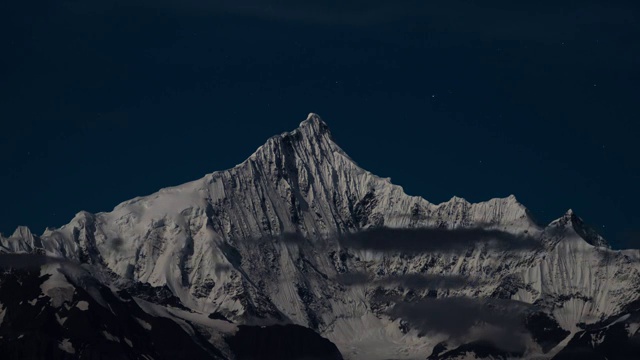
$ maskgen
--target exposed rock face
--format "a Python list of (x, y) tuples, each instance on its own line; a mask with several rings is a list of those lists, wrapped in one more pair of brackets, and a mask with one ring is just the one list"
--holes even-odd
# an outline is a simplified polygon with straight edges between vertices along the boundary
[[(360, 168), (334, 141), (326, 124), (313, 113), (297, 129), (271, 138), (245, 161), (234, 168), (209, 174), (202, 179), (123, 202), (110, 212), (94, 214), (81, 212), (68, 224), (35, 237), (27, 228), (19, 228), (10, 238), (0, 238), (0, 251), (7, 253), (39, 253), (90, 266), (97, 281), (118, 290), (126, 290), (147, 303), (217, 316), (244, 325), (292, 323), (309, 327), (337, 344), (345, 358), (426, 358), (439, 343), (450, 350), (440, 352), (450, 358), (478, 349), (477, 353), (552, 357), (583, 327), (624, 312), (627, 305), (640, 298), (640, 254), (637, 250), (612, 251), (604, 240), (571, 211), (545, 227), (535, 223), (527, 210), (514, 196), (473, 204), (456, 197), (437, 206), (419, 197), (406, 195), (401, 188)], [(524, 319), (520, 349), (488, 349), (498, 345), (470, 331), (452, 336), (450, 329), (440, 328), (415, 320), (398, 303), (414, 304), (446, 298), (497, 299), (529, 306)], [(403, 231), (383, 233), (393, 245), (383, 250), (351, 247), (340, 241), (351, 234), (379, 229), (411, 230), (433, 244), (428, 251), (403, 251)], [(489, 237), (500, 233), (502, 241), (514, 241), (506, 248), (492, 246), (492, 242), (476, 241), (475, 235)], [(455, 249), (440, 245), (444, 239), (429, 229), (451, 230), (445, 241), (457, 241)], [(342, 281), (351, 276), (349, 285)]]

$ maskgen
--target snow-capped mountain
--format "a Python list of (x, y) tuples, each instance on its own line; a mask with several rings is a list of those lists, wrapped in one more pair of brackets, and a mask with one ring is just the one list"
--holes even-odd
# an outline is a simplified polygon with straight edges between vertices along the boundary
[[(473, 204), (456, 197), (439, 205), (404, 193), (402, 188), (359, 167), (334, 141), (326, 124), (313, 113), (296, 130), (272, 137), (244, 162), (228, 170), (211, 173), (195, 181), (124, 202), (110, 212), (94, 214), (80, 211), (70, 223), (37, 236), (21, 226), (8, 238), (0, 237), (1, 265), (14, 269), (24, 261), (41, 269), (36, 282), (47, 275), (61, 277), (59, 288), (34, 290), (37, 305), (46, 300), (56, 317), (76, 305), (81, 292), (86, 302), (104, 297), (80, 288), (86, 283), (60, 271), (51, 271), (53, 264), (82, 269), (113, 302), (136, 308), (140, 318), (168, 320), (194, 338), (206, 357), (251, 358), (233, 348), (232, 344), (244, 344), (240, 332), (260, 338), (259, 325), (294, 324), (299, 334), (311, 329), (334, 343), (346, 359), (552, 358), (566, 353), (577, 337), (611, 318), (621, 318), (636, 310), (628, 307), (640, 298), (640, 252), (636, 250), (612, 251), (606, 241), (571, 211), (546, 226), (538, 225), (514, 196)], [(318, 346), (317, 356), (336, 356), (327, 340), (310, 334), (299, 336)], [(8, 300), (1, 299), (0, 319), (16, 319), (25, 305), (6, 306)], [(1, 293), (9, 285), (15, 269), (2, 276)], [(76, 347), (83, 342), (69, 335), (62, 348)], [(269, 337), (288, 333), (290, 328), (270, 327)], [(630, 323), (625, 340), (636, 339), (638, 327)], [(147, 353), (156, 358), (162, 350), (150, 349)], [(15, 254), (35, 254), (17, 259)]]

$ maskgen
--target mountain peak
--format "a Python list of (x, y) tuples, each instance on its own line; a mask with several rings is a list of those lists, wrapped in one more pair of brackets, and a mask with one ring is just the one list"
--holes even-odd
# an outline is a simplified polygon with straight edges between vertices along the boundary
[(595, 230), (584, 222), (572, 209), (568, 209), (563, 216), (549, 224), (549, 226), (557, 227), (570, 228), (574, 230), (580, 237), (593, 246), (604, 247), (610, 248), (609, 243)]
[(309, 113), (307, 117), (304, 121), (300, 123), (300, 126), (302, 126), (306, 123), (321, 123), (326, 125), (326, 124), (321, 118), (318, 114), (312, 112), (310, 113)]
[(309, 113), (306, 119), (300, 123), (299, 127), (294, 131), (299, 131), (303, 134), (308, 136), (315, 137), (327, 136), (331, 137), (331, 134), (328, 125), (322, 120), (320, 116), (314, 113)]
[(447, 202), (452, 203), (458, 203), (469, 204), (469, 202), (465, 199), (461, 197), (455, 196), (454, 196)]
[(296, 129), (273, 136), (267, 140), (267, 142), (258, 148), (249, 158), (254, 160), (258, 158), (271, 157), (274, 153), (282, 150), (275, 150), (284, 142), (289, 144), (296, 143), (301, 143), (303, 148), (308, 150), (315, 146), (322, 144), (342, 153), (342, 150), (334, 143), (328, 126), (316, 113), (309, 113), (306, 119), (302, 121)]
[(39, 238), (35, 237), (27, 226), (18, 226), (14, 232), (10, 237), (6, 238), (0, 235), (0, 249), (8, 250), (11, 252), (15, 252), (19, 253), (24, 252), (32, 252), (36, 248), (42, 247)]
[(19, 238), (28, 239), (32, 237), (33, 236), (29, 228), (25, 226), (18, 226), (15, 230), (13, 234), (10, 236), (13, 238)]
[(582, 221), (576, 214), (572, 209), (568, 209), (561, 217), (551, 222), (549, 225), (560, 226), (568, 226), (582, 223)]

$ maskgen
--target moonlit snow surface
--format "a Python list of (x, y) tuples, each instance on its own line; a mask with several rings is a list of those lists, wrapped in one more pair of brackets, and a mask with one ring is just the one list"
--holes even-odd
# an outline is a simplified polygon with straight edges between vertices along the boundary
[[(35, 237), (27, 228), (19, 228), (12, 236), (0, 239), (0, 249), (7, 253), (31, 253), (42, 250), (46, 255), (86, 265), (83, 271), (57, 262), (42, 265), (42, 273), (50, 275), (40, 288), (57, 308), (70, 301), (75, 287), (68, 285), (68, 277), (93, 276), (116, 291), (148, 284), (154, 289), (165, 287), (188, 309), (180, 309), (135, 297), (136, 305), (152, 316), (171, 319), (189, 334), (195, 327), (205, 329), (211, 342), (224, 348), (222, 337), (236, 333), (238, 324), (263, 325), (289, 322), (309, 327), (336, 344), (346, 359), (425, 359), (440, 342), (450, 350), (488, 334), (510, 322), (471, 325), (466, 329), (456, 329), (443, 322), (416, 318), (411, 311), (431, 302), (453, 313), (483, 305), (487, 299), (500, 300), (499, 306), (519, 305), (528, 313), (540, 313), (558, 328), (557, 335), (543, 345), (528, 331), (517, 332), (520, 348), (503, 350), (520, 352), (520, 356), (550, 358), (563, 349), (582, 327), (624, 313), (627, 305), (640, 298), (640, 253), (636, 250), (614, 251), (571, 210), (549, 225), (538, 224), (513, 195), (474, 204), (457, 197), (438, 205), (404, 193), (402, 188), (361, 168), (336, 144), (325, 122), (311, 113), (298, 129), (272, 137), (245, 161), (228, 170), (213, 172), (198, 180), (125, 201), (109, 212), (93, 214), (82, 211), (68, 224)], [(344, 238), (365, 231), (383, 244), (375, 248), (364, 239), (358, 247), (349, 247)], [(478, 236), (497, 237), (508, 246), (492, 247), (496, 239), (480, 242)], [(437, 234), (445, 229), (455, 248), (443, 243)], [(60, 348), (73, 354), (72, 343), (62, 342)], [(87, 302), (77, 302), (77, 309), (92, 311)], [(99, 304), (108, 303), (98, 292), (91, 293)], [(136, 319), (149, 332), (154, 327), (143, 319)], [(206, 317), (214, 312), (230, 321)], [(115, 337), (106, 331), (104, 337), (114, 342)], [(339, 280), (351, 276), (349, 285)], [(430, 251), (405, 251), (410, 248)]]

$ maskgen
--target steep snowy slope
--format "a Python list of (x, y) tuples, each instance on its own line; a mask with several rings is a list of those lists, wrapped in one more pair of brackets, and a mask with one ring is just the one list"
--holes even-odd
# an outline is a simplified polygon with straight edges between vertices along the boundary
[[(117, 289), (128, 289), (152, 302), (184, 307), (202, 313), (214, 313), (242, 324), (294, 323), (310, 327), (335, 342), (347, 358), (426, 358), (439, 343), (451, 350), (477, 340), (500, 346), (487, 327), (504, 327), (507, 321), (496, 323), (487, 318), (474, 319), (463, 329), (453, 329), (431, 318), (418, 317), (439, 306), (443, 311), (476, 313), (497, 307), (485, 299), (500, 299), (499, 306), (517, 307), (522, 315), (518, 353), (526, 357), (548, 353), (548, 358), (561, 349), (563, 340), (583, 326), (619, 313), (626, 305), (639, 298), (639, 251), (614, 251), (572, 212), (544, 227), (534, 222), (525, 207), (512, 196), (475, 204), (456, 197), (442, 204), (433, 204), (421, 198), (404, 194), (402, 188), (359, 167), (334, 141), (326, 124), (313, 113), (296, 130), (272, 137), (244, 162), (226, 171), (215, 172), (195, 181), (124, 202), (108, 213), (79, 212), (70, 223), (58, 229), (49, 229), (40, 237), (21, 227), (10, 238), (0, 238), (0, 251), (11, 253), (41, 253), (93, 265), (104, 270), (99, 280)], [(542, 333), (533, 324), (540, 323), (551, 330)]]

